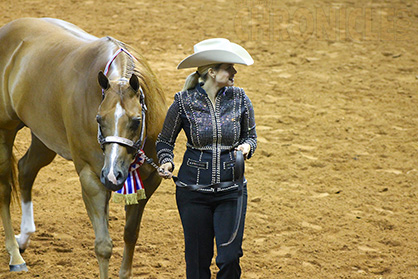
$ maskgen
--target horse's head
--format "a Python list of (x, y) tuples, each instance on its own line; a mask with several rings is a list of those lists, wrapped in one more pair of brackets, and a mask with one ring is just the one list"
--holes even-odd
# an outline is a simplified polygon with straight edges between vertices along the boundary
[(112, 191), (116, 191), (121, 189), (128, 175), (129, 167), (135, 158), (136, 153), (141, 147), (145, 130), (145, 108), (144, 96), (137, 76), (134, 73), (129, 80), (125, 79), (121, 79), (116, 81), (109, 81), (107, 77), (100, 71), (98, 78), (99, 83), (103, 90), (104, 96), (97, 115), (98, 129), (98, 137), (105, 156), (104, 163), (101, 173), (100, 178), (105, 187)]

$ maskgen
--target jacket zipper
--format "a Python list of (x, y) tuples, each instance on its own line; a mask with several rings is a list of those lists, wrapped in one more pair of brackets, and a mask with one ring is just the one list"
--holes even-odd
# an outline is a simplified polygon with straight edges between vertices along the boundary
[(212, 140), (212, 154), (212, 184), (214, 184), (220, 182), (219, 176), (220, 176), (218, 169), (218, 166), (220, 159), (218, 155), (219, 154), (218, 149), (219, 149), (218, 144), (218, 139), (219, 139), (218, 135), (219, 131), (218, 126), (218, 121), (217, 117), (216, 112), (218, 105), (218, 96), (215, 97), (215, 101), (213, 104), (211, 100), (210, 100), (208, 96), (206, 96), (208, 102), (210, 106), (211, 117), (212, 119), (213, 136), (215, 137), (215, 141), (213, 142)]

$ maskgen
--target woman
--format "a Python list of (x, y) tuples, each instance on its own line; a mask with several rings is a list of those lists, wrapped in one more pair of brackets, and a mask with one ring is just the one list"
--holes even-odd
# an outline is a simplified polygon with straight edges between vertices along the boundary
[[(236, 149), (242, 151), (245, 158), (251, 158), (257, 145), (253, 107), (249, 99), (241, 88), (234, 87), (235, 64), (251, 65), (254, 61), (244, 48), (225, 39), (209, 39), (194, 45), (194, 53), (186, 58), (178, 65), (178, 69), (197, 67), (197, 71), (188, 76), (182, 91), (177, 93), (173, 103), (168, 110), (164, 125), (156, 143), (158, 156), (162, 171), (160, 175), (165, 178), (171, 178), (174, 167), (173, 158), (174, 144), (179, 133), (183, 128), (187, 137), (187, 147), (176, 183), (176, 200), (184, 231), (185, 245), (186, 271), (188, 279), (211, 279), (210, 267), (213, 254), (214, 239), (216, 239), (217, 253), (216, 263), (219, 268), (217, 278), (240, 278), (241, 270), (238, 259), (242, 256), (242, 243), (247, 202), (246, 180), (242, 189), (233, 181), (235, 156)], [(242, 212), (238, 232), (232, 243), (225, 245), (233, 233), (237, 212)], [(243, 208), (237, 211), (237, 201), (242, 194)]]

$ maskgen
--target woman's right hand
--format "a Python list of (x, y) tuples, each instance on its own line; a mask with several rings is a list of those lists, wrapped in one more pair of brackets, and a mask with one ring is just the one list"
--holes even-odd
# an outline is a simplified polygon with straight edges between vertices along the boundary
[(160, 167), (159, 175), (164, 178), (167, 179), (173, 178), (172, 177), (173, 175), (171, 171), (172, 171), (172, 164), (169, 162), (162, 164)]

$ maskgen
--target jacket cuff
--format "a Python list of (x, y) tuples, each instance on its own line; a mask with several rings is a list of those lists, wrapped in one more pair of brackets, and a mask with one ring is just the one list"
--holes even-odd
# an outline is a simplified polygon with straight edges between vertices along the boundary
[(167, 163), (171, 163), (172, 167), (172, 171), (171, 169), (172, 172), (175, 168), (175, 165), (170, 157), (169, 158), (168, 156), (160, 160), (160, 165)]

